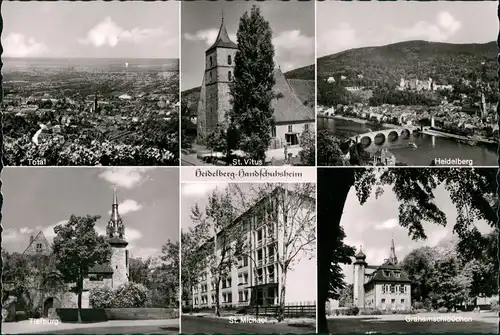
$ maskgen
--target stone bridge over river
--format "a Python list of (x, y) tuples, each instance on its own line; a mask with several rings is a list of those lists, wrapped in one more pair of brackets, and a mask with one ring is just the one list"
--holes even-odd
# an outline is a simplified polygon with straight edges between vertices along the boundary
[(397, 142), (398, 140), (402, 140), (409, 139), (413, 133), (419, 132), (421, 129), (416, 126), (402, 126), (389, 129), (385, 129), (379, 130), (357, 135), (349, 138), (355, 142), (360, 142), (365, 149), (371, 146), (381, 146), (390, 144), (392, 142)]

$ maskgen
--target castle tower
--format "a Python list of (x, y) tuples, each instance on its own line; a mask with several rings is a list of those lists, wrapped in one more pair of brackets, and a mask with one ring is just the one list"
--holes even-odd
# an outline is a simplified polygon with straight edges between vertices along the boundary
[(112, 287), (115, 288), (128, 282), (129, 268), (128, 251), (126, 248), (128, 243), (125, 239), (125, 228), (124, 226), (118, 210), (118, 203), (116, 191), (114, 187), (113, 194), (113, 199), (111, 216), (107, 226), (106, 232), (110, 246), (111, 244), (112, 252), (111, 260), (110, 264), (113, 271), (112, 283)]
[(230, 108), (229, 84), (232, 80), (234, 72), (234, 60), (238, 46), (230, 39), (225, 26), (223, 16), (218, 35), (213, 45), (208, 48), (205, 53), (205, 67), (204, 82), (202, 86), (202, 94), (205, 97), (200, 97), (201, 102), (198, 108), (198, 115), (199, 125), (198, 132), (201, 136), (205, 136), (211, 133), (217, 125), (225, 121), (225, 114)]
[(365, 307), (365, 292), (364, 288), (365, 280), (365, 270), (367, 265), (366, 260), (366, 255), (362, 252), (362, 248), (360, 245), (360, 250), (355, 256), (354, 268), (353, 297), (353, 301), (354, 305), (361, 309)]
[(390, 256), (388, 260), (391, 264), (396, 265), (398, 262), (398, 260), (396, 256), (394, 243), (394, 239), (392, 239), (391, 242)]

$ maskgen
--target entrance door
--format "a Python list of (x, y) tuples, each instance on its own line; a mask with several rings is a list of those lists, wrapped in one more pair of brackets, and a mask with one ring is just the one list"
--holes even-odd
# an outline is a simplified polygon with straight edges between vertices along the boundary
[(287, 142), (290, 146), (298, 145), (299, 143), (297, 134), (287, 134), (286, 133), (285, 138)]
[(44, 304), (43, 315), (44, 317), (48, 317), (49, 309), (52, 308), (53, 308), (54, 302), (53, 298), (49, 298), (45, 300)]

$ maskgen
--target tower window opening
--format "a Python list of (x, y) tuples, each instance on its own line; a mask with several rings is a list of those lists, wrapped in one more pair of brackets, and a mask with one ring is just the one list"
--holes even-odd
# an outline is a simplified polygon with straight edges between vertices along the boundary
[(228, 81), (232, 81), (232, 74), (230, 70), (228, 73)]
[(213, 60), (211, 55), (209, 59), (210, 63), (210, 66), (213, 66)]
[(232, 64), (232, 60), (231, 55), (228, 55), (228, 65), (231, 65)]

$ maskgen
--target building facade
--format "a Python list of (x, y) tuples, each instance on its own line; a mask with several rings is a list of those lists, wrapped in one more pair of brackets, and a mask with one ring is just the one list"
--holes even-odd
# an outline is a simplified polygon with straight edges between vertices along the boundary
[(356, 254), (353, 266), (354, 271), (353, 296), (353, 301), (354, 305), (361, 309), (368, 308), (383, 310), (407, 310), (411, 309), (411, 282), (406, 273), (398, 265), (398, 261), (395, 252), (394, 241), (392, 241), (390, 257), (380, 266), (371, 266), (366, 263), (366, 256), (361, 250)]
[[(233, 257), (237, 258), (236, 265), (231, 266), (226, 277), (221, 280), (219, 291), (220, 307), (264, 306), (273, 306), (279, 303), (279, 293), (282, 287), (281, 277), (282, 270), (277, 260), (283, 251), (284, 236), (285, 232), (282, 226), (284, 217), (273, 197), (269, 196), (263, 199), (235, 220), (233, 224), (227, 228), (236, 231), (232, 236), (240, 233), (246, 247), (244, 253)], [(286, 303), (297, 304), (314, 304), (316, 299), (316, 279), (309, 277), (303, 284), (294, 278), (304, 278), (303, 271), (316, 272), (316, 260), (311, 260), (299, 253), (297, 266), (287, 272), (286, 294), (285, 299)], [(190, 301), (194, 308), (214, 308), (216, 301), (216, 284), (213, 279), (209, 267), (200, 274), (198, 283), (193, 289)], [(220, 259), (224, 245), (220, 231), (215, 238), (216, 252), (216, 257)], [(304, 210), (310, 210), (309, 206), (314, 206), (314, 198), (304, 203)], [(241, 238), (237, 241), (224, 242), (234, 247), (236, 243), (241, 243)], [(290, 192), (278, 188), (275, 192)], [(310, 287), (305, 287), (307, 281)], [(286, 196), (298, 196), (292, 194)]]
[[(233, 79), (234, 73), (234, 61), (238, 48), (237, 44), (230, 39), (223, 19), (215, 43), (205, 51), (205, 69), (198, 102), (197, 115), (197, 129), (198, 137), (202, 139), (214, 131), (217, 125), (225, 123), (226, 119), (226, 113), (232, 108), (230, 100), (230, 83)], [(272, 142), (271, 147), (278, 148), (287, 144), (291, 146), (300, 144), (300, 134), (305, 130), (315, 131), (315, 119), (314, 110), (315, 106), (314, 89), (315, 81), (299, 80), (288, 81), (280, 68), (274, 70), (276, 83), (274, 88), (276, 97), (272, 102), (276, 126), (271, 131)]]

